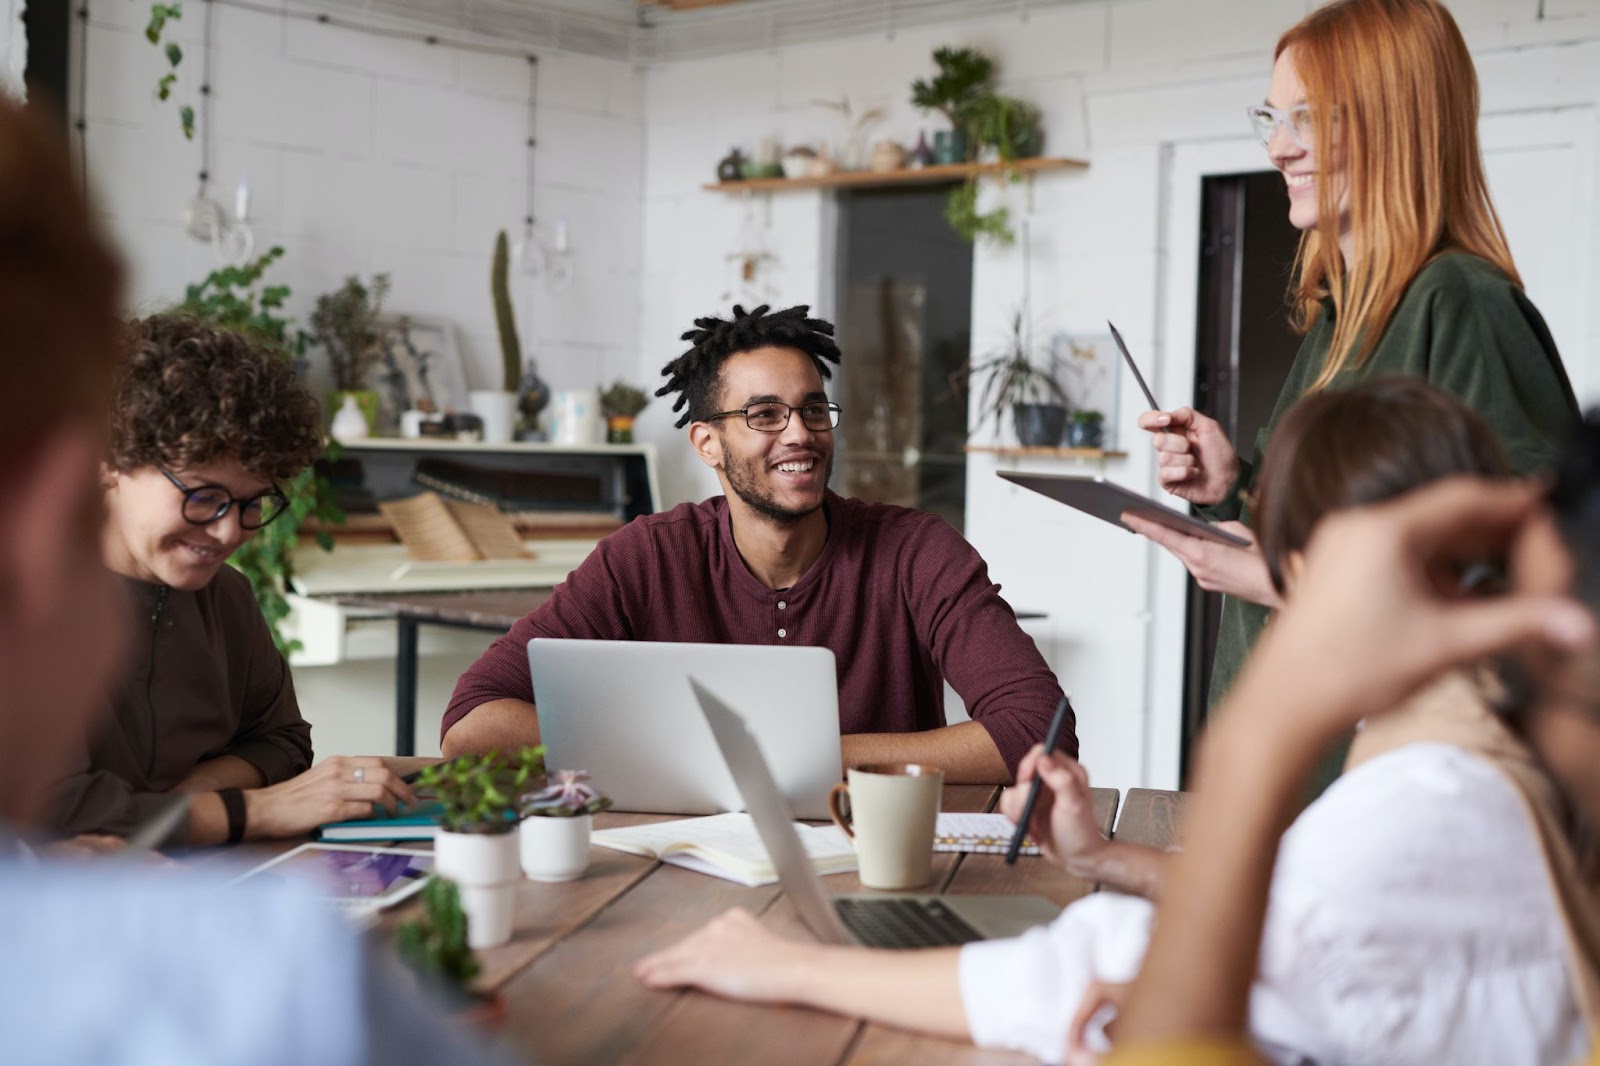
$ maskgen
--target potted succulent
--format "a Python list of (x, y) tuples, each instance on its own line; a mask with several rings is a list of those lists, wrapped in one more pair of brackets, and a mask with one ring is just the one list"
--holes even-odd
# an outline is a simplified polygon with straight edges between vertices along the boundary
[(395, 929), (395, 942), (399, 958), (413, 973), (421, 985), (430, 990), (460, 1018), (494, 1027), (504, 1020), (506, 1002), (500, 994), (473, 991), (470, 984), (482, 969), (468, 941), (468, 920), (462, 908), (458, 886), (446, 877), (433, 876), (419, 894), (421, 909), (419, 916), (402, 923)]
[(496, 234), (491, 266), (491, 294), (501, 348), (502, 363), (499, 387), (471, 390), (468, 395), (469, 409), (483, 422), (483, 438), (486, 443), (507, 443), (512, 439), (516, 429), (520, 389), (523, 385), (524, 371), (520, 341), (517, 331), (509, 286), (510, 250), (506, 232), (502, 230)]
[(633, 442), (633, 428), (636, 417), (649, 403), (646, 392), (619, 379), (600, 393), (600, 407), (607, 424), (607, 442), (614, 444), (628, 444)]
[(331, 422), (343, 415), (346, 422), (337, 436), (344, 438), (359, 436), (358, 430), (350, 428), (349, 421), (358, 410), (369, 435), (377, 431), (379, 394), (369, 386), (368, 374), (383, 357), (384, 336), (377, 321), (390, 286), (388, 275), (379, 273), (365, 286), (357, 276), (348, 277), (340, 288), (317, 298), (309, 319), (312, 340), (326, 352), (335, 390), (328, 398), (326, 412)]
[(1104, 444), (1104, 415), (1096, 410), (1080, 409), (1072, 412), (1068, 429), (1067, 443), (1071, 448), (1101, 448)]
[(598, 793), (588, 782), (589, 774), (583, 770), (561, 770), (550, 773), (548, 786), (526, 797), (522, 808), (523, 818), (520, 831), (521, 862), (524, 873), (533, 880), (545, 882), (570, 881), (582, 876), (589, 864), (589, 847), (593, 815), (610, 807), (612, 799)]
[(468, 924), (468, 945), (474, 949), (496, 946), (510, 940), (516, 887), (520, 877), (517, 830), (523, 796), (534, 787), (543, 771), (542, 749), (524, 748), (514, 754), (469, 755), (423, 768), (418, 779), (423, 788), (431, 789), (442, 809), (440, 830), (435, 839), (436, 871), (457, 883)]
[(998, 432), (1006, 415), (1010, 413), (1019, 445), (1055, 447), (1060, 445), (1065, 431), (1069, 401), (1055, 375), (1053, 366), (1040, 366), (1034, 362), (1026, 334), (1025, 313), (1019, 309), (1013, 313), (1009, 335), (1004, 347), (979, 362), (969, 364), (966, 371), (968, 378), (983, 378), (979, 389), (977, 418), (970, 432), (975, 435), (988, 422)]

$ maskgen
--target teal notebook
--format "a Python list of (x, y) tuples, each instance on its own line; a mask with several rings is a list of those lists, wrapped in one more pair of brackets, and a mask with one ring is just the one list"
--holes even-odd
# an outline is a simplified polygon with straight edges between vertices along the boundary
[(416, 807), (403, 807), (393, 816), (381, 813), (369, 818), (323, 824), (318, 829), (316, 835), (318, 840), (336, 842), (408, 840), (432, 839), (437, 834), (443, 809), (442, 804), (429, 802)]

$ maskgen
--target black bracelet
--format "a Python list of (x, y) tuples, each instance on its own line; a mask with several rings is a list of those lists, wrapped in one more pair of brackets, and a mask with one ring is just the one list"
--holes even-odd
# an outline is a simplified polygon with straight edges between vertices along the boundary
[(218, 793), (226, 813), (228, 827), (227, 844), (236, 844), (243, 840), (247, 821), (246, 805), (242, 792), (239, 788), (225, 788)]

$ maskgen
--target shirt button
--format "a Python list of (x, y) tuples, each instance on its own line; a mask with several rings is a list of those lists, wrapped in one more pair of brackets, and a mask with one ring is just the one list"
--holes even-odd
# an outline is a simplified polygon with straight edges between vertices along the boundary
[(779, 628), (777, 635), (781, 638), (786, 637), (786, 629)]
[(787, 605), (786, 601), (779, 601), (777, 604), (777, 608), (780, 610), (785, 610)]

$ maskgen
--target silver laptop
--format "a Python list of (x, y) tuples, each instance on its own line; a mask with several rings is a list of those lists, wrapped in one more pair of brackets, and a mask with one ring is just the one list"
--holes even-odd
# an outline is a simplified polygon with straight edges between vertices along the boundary
[(528, 654), (547, 766), (587, 769), (620, 811), (703, 814), (742, 810), (745, 804), (689, 687), (690, 673), (739, 698), (749, 710), (750, 727), (773, 758), (773, 772), (780, 792), (801, 818), (827, 819), (827, 792), (842, 779), (835, 656), (827, 648), (537, 638), (529, 641)]
[(829, 895), (807, 857), (763, 752), (772, 750), (754, 736), (743, 718), (696, 677), (690, 683), (786, 892), (806, 926), (823, 942), (893, 948), (921, 948), (1013, 936), (1054, 919), (1061, 909), (1043, 897), (1008, 895)]

